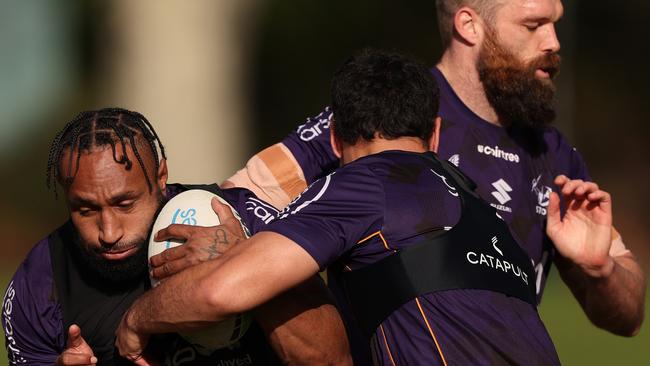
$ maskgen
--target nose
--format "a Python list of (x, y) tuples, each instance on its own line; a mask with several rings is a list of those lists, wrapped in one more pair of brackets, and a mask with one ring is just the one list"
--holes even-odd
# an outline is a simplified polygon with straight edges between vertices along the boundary
[(559, 52), (560, 48), (560, 43), (553, 23), (549, 23), (546, 27), (544, 34), (544, 38), (542, 42), (542, 51), (545, 53), (555, 53)]
[(122, 238), (124, 234), (123, 226), (121, 222), (117, 216), (111, 209), (102, 210), (100, 227), (99, 234), (99, 240), (102, 245), (110, 247), (114, 245), (119, 242)]

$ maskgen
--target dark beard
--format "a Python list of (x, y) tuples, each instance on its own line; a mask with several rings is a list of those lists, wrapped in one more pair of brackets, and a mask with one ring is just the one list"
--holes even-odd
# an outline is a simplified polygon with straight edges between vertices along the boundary
[(522, 62), (513, 54), (500, 45), (493, 31), (489, 29), (486, 33), (486, 38), (480, 52), (477, 68), (488, 100), (498, 116), (502, 127), (532, 127), (536, 128), (550, 125), (555, 118), (556, 114), (553, 104), (555, 92), (555, 87), (551, 80), (540, 80), (535, 75), (536, 69), (543, 69), (551, 74), (551, 79), (558, 73), (560, 62), (560, 57), (557, 53), (546, 54), (526, 63)]
[(105, 248), (99, 248), (85, 244), (81, 239), (78, 231), (74, 228), (73, 241), (76, 247), (75, 256), (92, 276), (106, 284), (118, 288), (131, 284), (136, 284), (138, 280), (146, 276), (148, 272), (148, 239), (151, 235), (151, 231), (155, 220), (167, 200), (162, 194), (159, 194), (158, 201), (158, 206), (146, 233), (146, 237), (139, 237), (129, 242), (120, 242), (113, 247), (129, 248), (135, 245), (138, 249), (133, 254), (126, 258), (119, 260), (109, 260), (101, 256), (101, 253), (109, 250)]
[(76, 229), (74, 231), (74, 242), (78, 253), (77, 257), (86, 270), (99, 280), (108, 284), (117, 285), (130, 282), (135, 282), (143, 277), (147, 272), (148, 266), (147, 261), (148, 247), (146, 238), (140, 238), (128, 243), (115, 244), (127, 247), (136, 245), (138, 249), (133, 254), (126, 258), (119, 260), (109, 260), (101, 256), (103, 249), (89, 246), (83, 243)]

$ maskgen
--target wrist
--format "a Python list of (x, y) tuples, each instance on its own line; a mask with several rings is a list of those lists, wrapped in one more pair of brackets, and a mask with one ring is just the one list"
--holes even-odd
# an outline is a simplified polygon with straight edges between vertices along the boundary
[(610, 277), (614, 271), (615, 265), (614, 258), (608, 255), (601, 263), (593, 263), (586, 265), (578, 265), (582, 270), (588, 277), (596, 279), (606, 279)]

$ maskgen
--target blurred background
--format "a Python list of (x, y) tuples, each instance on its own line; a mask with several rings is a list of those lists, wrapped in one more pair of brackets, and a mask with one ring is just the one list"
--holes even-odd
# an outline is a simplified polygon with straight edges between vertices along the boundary
[[(241, 166), (252, 153), (276, 141), (328, 104), (330, 74), (355, 50), (368, 45), (403, 52), (433, 66), (441, 54), (433, 0), (371, 0), (313, 2), (272, 0), (58, 1), (0, 0), (0, 143), (0, 171), (3, 179), (0, 194), (0, 287), (5, 288), (12, 274), (33, 244), (66, 219), (64, 202), (45, 189), (45, 170), (50, 143), (56, 132), (80, 111), (108, 106), (120, 106), (141, 112), (151, 120), (168, 150), (170, 181), (204, 183), (221, 181)], [(559, 117), (557, 125), (584, 156), (594, 180), (614, 195), (615, 225), (646, 268), (650, 260), (649, 194), (645, 193), (650, 181), (650, 118), (648, 57), (650, 53), (645, 15), (650, 11), (650, 3), (636, 0), (622, 2), (568, 1), (558, 31), (562, 46), (563, 68), (558, 80)], [(564, 365), (650, 365), (650, 327), (647, 323), (633, 340), (614, 336), (592, 327), (555, 271), (551, 276), (540, 311), (553, 337)], [(1, 349), (0, 360), (7, 359)]]

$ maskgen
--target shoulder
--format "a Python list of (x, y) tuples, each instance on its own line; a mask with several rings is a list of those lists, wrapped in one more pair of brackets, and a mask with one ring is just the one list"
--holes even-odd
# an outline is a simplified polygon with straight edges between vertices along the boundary
[(555, 164), (557, 174), (564, 174), (572, 178), (590, 180), (586, 164), (581, 154), (557, 128), (553, 127), (548, 127), (543, 130), (543, 139), (549, 151), (549, 159), (553, 160)]
[(37, 364), (46, 363), (54, 360), (63, 346), (62, 322), (60, 305), (56, 299), (50, 252), (49, 237), (42, 240), (33, 247), (26, 258), (17, 269), (5, 292), (3, 303), (2, 321), (10, 364), (19, 364), (24, 363)]

